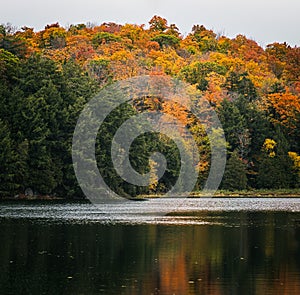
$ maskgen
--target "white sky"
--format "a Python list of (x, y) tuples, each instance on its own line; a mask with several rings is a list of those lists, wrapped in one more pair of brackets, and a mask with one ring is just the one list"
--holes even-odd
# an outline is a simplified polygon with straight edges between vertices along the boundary
[(175, 23), (183, 34), (190, 33), (193, 24), (202, 24), (208, 28), (231, 37), (241, 34), (253, 39), (263, 46), (276, 41), (281, 42), (285, 41), (291, 45), (300, 45), (300, 0), (253, 0), (249, 1), (227, 0), (187, 0), (183, 1), (179, 0), (89, 0), (54, 0), (50, 1), (32, 0), (0, 0), (0, 24), (9, 22), (18, 27), (25, 25), (39, 30), (44, 28), (44, 26), (58, 21), (61, 25), (66, 26), (70, 24), (92, 22), (98, 24), (105, 22), (147, 24), (153, 15), (157, 14), (167, 19), (169, 23)]

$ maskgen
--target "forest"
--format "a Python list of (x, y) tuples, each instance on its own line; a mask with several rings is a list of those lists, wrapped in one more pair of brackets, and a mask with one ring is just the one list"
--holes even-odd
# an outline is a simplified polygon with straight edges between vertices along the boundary
[[(186, 36), (181, 34), (175, 24), (168, 24), (167, 20), (159, 16), (154, 16), (147, 25), (106, 23), (99, 25), (89, 24), (75, 24), (64, 28), (57, 23), (48, 25), (38, 33), (29, 27), (15, 28), (9, 24), (0, 25), (0, 198), (24, 194), (26, 188), (31, 188), (35, 194), (58, 196), (69, 198), (84, 197), (74, 174), (71, 151), (73, 134), (79, 115), (88, 101), (105, 87), (117, 81), (141, 75), (163, 75), (173, 77), (189, 84), (211, 104), (217, 113), (224, 129), (227, 143), (227, 162), (221, 188), (227, 190), (300, 188), (300, 47), (292, 47), (285, 43), (275, 43), (262, 47), (252, 39), (239, 35), (232, 39), (196, 24)], [(135, 102), (134, 106), (124, 105), (113, 111), (101, 127), (97, 138), (96, 157), (100, 173), (113, 190), (124, 196), (165, 192), (172, 186), (178, 177), (180, 165), (180, 157), (175, 145), (169, 138), (156, 134), (138, 137), (132, 148), (132, 166), (141, 173), (147, 172), (154, 163), (148, 160), (152, 151), (161, 151), (166, 157), (168, 165), (164, 176), (149, 187), (136, 187), (119, 178), (112, 164), (109, 147), (112, 137), (120, 125), (134, 113), (143, 111), (161, 110), (178, 118), (190, 129), (198, 145), (200, 155), (199, 178), (194, 190), (201, 190), (210, 169), (210, 149), (204, 127), (178, 105), (170, 105), (156, 97), (147, 97)]]

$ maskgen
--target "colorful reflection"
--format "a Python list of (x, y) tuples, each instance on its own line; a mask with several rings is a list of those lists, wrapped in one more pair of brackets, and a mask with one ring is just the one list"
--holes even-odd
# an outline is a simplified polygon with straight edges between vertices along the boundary
[(1, 246), (0, 251), (0, 278), (1, 294), (126, 294), (131, 295), (146, 294), (181, 295), (211, 294), (215, 295), (252, 294), (275, 294), (286, 295), (300, 294), (300, 213), (205, 213), (194, 214), (186, 218), (211, 221), (202, 225), (112, 225), (90, 224), (54, 223), (49, 221), (18, 219), (0, 219)]

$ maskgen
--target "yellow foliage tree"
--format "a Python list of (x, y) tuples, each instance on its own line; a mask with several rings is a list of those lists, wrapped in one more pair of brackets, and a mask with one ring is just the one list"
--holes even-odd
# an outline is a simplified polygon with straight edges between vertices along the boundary
[(263, 145), (263, 151), (267, 153), (268, 153), (269, 157), (273, 158), (274, 156), (275, 158), (276, 154), (274, 150), (277, 144), (273, 139), (271, 139), (267, 138), (266, 140), (265, 138), (265, 141)]

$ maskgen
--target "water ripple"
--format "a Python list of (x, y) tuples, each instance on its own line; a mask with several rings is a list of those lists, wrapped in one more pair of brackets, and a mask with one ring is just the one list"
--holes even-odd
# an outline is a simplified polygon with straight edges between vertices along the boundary
[[(122, 223), (127, 224), (155, 224), (200, 225), (213, 224), (218, 225), (226, 223), (225, 217), (220, 217), (222, 212), (229, 212), (233, 213), (244, 212), (300, 212), (300, 199), (296, 198), (270, 198), (266, 199), (254, 198), (233, 198), (219, 199), (215, 198), (187, 199), (171, 199), (153, 199), (143, 202), (125, 202), (117, 204), (108, 204), (96, 205), (87, 203), (37, 202), (6, 202), (0, 204), (0, 218), (33, 219), (42, 221), (53, 222), (92, 223), (94, 222), (106, 224)], [(169, 209), (177, 207), (174, 211)]]

